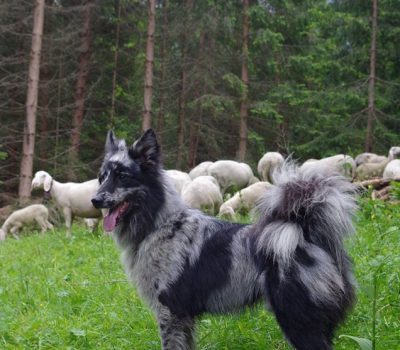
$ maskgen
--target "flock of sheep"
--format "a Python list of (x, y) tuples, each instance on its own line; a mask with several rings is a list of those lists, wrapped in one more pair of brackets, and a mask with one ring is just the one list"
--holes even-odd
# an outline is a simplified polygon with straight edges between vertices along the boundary
[[(230, 160), (208, 161), (199, 164), (188, 173), (177, 170), (166, 170), (166, 176), (186, 204), (190, 207), (200, 209), (209, 213), (232, 218), (239, 211), (243, 209), (247, 211), (253, 208), (258, 200), (274, 183), (274, 171), (280, 167), (285, 161), (283, 156), (276, 152), (268, 152), (259, 160), (257, 170), (259, 178), (255, 177), (250, 166), (246, 164)], [(98, 223), (98, 218), (102, 218), (102, 212), (92, 206), (91, 199), (99, 185), (97, 179), (92, 180), (81, 183), (61, 183), (55, 180), (46, 171), (38, 171), (32, 181), (32, 189), (40, 188), (53, 199), (64, 216), (68, 236), (71, 236), (71, 228), (73, 217), (83, 217), (89, 228), (94, 229)], [(400, 147), (391, 147), (387, 157), (371, 153), (362, 153), (354, 159), (347, 155), (336, 155), (318, 160), (314, 159), (307, 160), (300, 167), (306, 171), (316, 171), (323, 168), (328, 168), (347, 177), (352, 181), (359, 181), (379, 177), (390, 179), (400, 179)], [(26, 224), (36, 221), (43, 232), (53, 228), (48, 219), (48, 210), (44, 205), (36, 204), (13, 212), (6, 220), (0, 230), (0, 240), (4, 240), (9, 232), (17, 237), (18, 231)], [(230, 197), (226, 194), (232, 190), (237, 191)]]

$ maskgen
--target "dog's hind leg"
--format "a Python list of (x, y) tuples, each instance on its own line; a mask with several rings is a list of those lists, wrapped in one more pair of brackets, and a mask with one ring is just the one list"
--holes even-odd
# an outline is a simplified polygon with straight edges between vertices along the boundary
[[(279, 324), (286, 337), (296, 350), (331, 350), (334, 330), (338, 324), (344, 317), (345, 292), (340, 290), (334, 290), (332, 286), (328, 284), (328, 277), (324, 280), (318, 280), (318, 272), (323, 270), (326, 271), (329, 266), (322, 266), (317, 263), (312, 267), (310, 265), (307, 270), (299, 264), (283, 277), (281, 271), (270, 268), (266, 275), (266, 291), (268, 300)], [(310, 278), (310, 284), (305, 284), (307, 273)], [(315, 295), (318, 290), (320, 295)], [(273, 262), (269, 263), (274, 266)]]
[(187, 317), (181, 318), (171, 314), (168, 310), (164, 310), (158, 314), (158, 322), (162, 344), (162, 350), (195, 350), (194, 335), (194, 321), (191, 317)]

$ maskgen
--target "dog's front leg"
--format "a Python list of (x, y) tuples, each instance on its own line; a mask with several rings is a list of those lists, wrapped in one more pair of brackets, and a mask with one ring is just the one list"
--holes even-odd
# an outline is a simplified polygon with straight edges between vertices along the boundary
[(157, 317), (160, 333), (162, 345), (162, 350), (195, 350), (194, 335), (194, 321), (192, 318), (188, 317), (181, 318), (174, 315), (166, 308), (164, 308), (157, 313)]

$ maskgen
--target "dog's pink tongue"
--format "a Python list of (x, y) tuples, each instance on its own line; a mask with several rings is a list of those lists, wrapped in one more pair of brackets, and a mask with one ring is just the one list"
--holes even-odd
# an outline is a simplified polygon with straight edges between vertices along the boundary
[(104, 229), (108, 232), (112, 232), (115, 228), (117, 223), (118, 213), (119, 215), (119, 210), (114, 210), (113, 212), (106, 214), (108, 215), (104, 217)]

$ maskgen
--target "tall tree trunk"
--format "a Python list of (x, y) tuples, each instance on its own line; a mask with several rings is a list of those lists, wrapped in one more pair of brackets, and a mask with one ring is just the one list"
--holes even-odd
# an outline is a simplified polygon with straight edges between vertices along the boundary
[(111, 105), (110, 122), (110, 126), (108, 127), (112, 128), (114, 124), (115, 108), (115, 99), (116, 89), (117, 75), (117, 71), (119, 52), (119, 46), (120, 28), (121, 6), (120, 2), (121, 1), (117, 0), (115, 2), (115, 11), (117, 15), (116, 30), (115, 44), (114, 61), (113, 73), (112, 84)]
[[(199, 134), (200, 120), (202, 119), (203, 109), (204, 108), (198, 107), (195, 112), (195, 113), (190, 116), (189, 141), (188, 160), (188, 169), (193, 168), (196, 164), (197, 155), (199, 140), (200, 135)], [(208, 52), (205, 48), (205, 33), (201, 33), (200, 38), (199, 49), (197, 55), (198, 59), (196, 64), (198, 65), (200, 69), (205, 66), (210, 70), (213, 69), (209, 66), (211, 60), (205, 61), (204, 56), (204, 52)], [(195, 89), (195, 97), (199, 99), (203, 95), (205, 94), (206, 85), (205, 81), (197, 81)]]
[(40, 99), (41, 110), (40, 117), (40, 138), (39, 148), (40, 168), (44, 169), (46, 167), (46, 163), (49, 157), (48, 156), (49, 149), (48, 142), (49, 129), (50, 111), (50, 106), (49, 87), (50, 83), (49, 60), (42, 56), (43, 67), (40, 75), (43, 83), (41, 90)]
[(370, 64), (370, 74), (368, 84), (368, 108), (367, 127), (367, 131), (365, 143), (365, 151), (368, 152), (372, 151), (373, 147), (373, 139), (374, 123), (376, 115), (375, 96), (376, 70), (376, 51), (377, 21), (378, 7), (377, 0), (372, 0), (372, 26), (371, 41)]
[(146, 55), (145, 70), (144, 93), (144, 105), (142, 125), (142, 129), (143, 131), (151, 127), (152, 100), (153, 89), (153, 76), (154, 54), (154, 48), (155, 20), (155, 0), (148, 0), (148, 21), (147, 32)]
[[(39, 117), (40, 122), (39, 151), (39, 166), (42, 170), (46, 168), (49, 157), (49, 147), (48, 143), (49, 135), (50, 111), (50, 82), (51, 78), (50, 65), (51, 60), (50, 53), (51, 50), (47, 50), (45, 46), (41, 55), (41, 63), (40, 80), (41, 82), (39, 92)], [(44, 37), (50, 31), (51, 25), (51, 16), (46, 16), (44, 20)], [(51, 0), (45, 0), (45, 7), (49, 8), (53, 5)], [(49, 47), (52, 47), (53, 43), (50, 36), (48, 39)]]
[[(288, 146), (289, 134), (289, 124), (290, 126), (289, 120), (288, 113), (285, 107), (285, 105), (279, 102), (277, 105), (277, 109), (278, 113), (282, 115), (282, 120), (280, 124), (279, 122), (277, 133), (277, 137), (275, 143), (277, 147), (279, 152), (288, 154), (289, 144)], [(276, 64), (275, 85), (277, 88), (281, 83), (281, 71), (282, 67), (281, 56), (281, 52), (277, 50), (275, 57)]]
[[(83, 124), (85, 108), (85, 102), (87, 91), (86, 91), (89, 69), (91, 50), (92, 37), (91, 18), (91, 14), (93, 6), (93, 0), (87, 0), (85, 3), (84, 16), (84, 20), (81, 37), (81, 42), (78, 77), (76, 82), (74, 102), (74, 111), (72, 120), (71, 141), (71, 146), (69, 153), (70, 160), (72, 165), (78, 158), (81, 137), (81, 133)], [(73, 178), (76, 177), (72, 167), (69, 176)]]
[(180, 84), (179, 107), (178, 105), (179, 112), (178, 115), (178, 142), (176, 162), (176, 168), (181, 170), (182, 165), (184, 144), (185, 124), (186, 100), (186, 92), (187, 74), (185, 65), (186, 59), (186, 49), (183, 49), (182, 54), (182, 63), (183, 65), (181, 73)]
[[(190, 142), (188, 156), (188, 168), (190, 169), (194, 167), (196, 165), (198, 148), (200, 134), (199, 136), (199, 124), (197, 120), (193, 120), (191, 123), (189, 132), (189, 136)], [(202, 113), (201, 111), (198, 113)]]
[(23, 152), (21, 161), (19, 191), (19, 198), (21, 202), (26, 202), (30, 195), (31, 183), (33, 168), (33, 162), (36, 127), (36, 121), (38, 94), (39, 77), (40, 67), (40, 59), (42, 44), (44, 18), (45, 0), (36, 0), (33, 15), (33, 22), (32, 41), (29, 66), (27, 95), (26, 106), (26, 120), (24, 128), (23, 147)]
[(187, 77), (187, 32), (188, 32), (187, 23), (190, 22), (188, 18), (193, 5), (193, 0), (186, 0), (185, 5), (185, 21), (184, 30), (182, 34), (181, 64), (180, 91), (179, 97), (178, 116), (178, 144), (176, 162), (176, 168), (180, 170), (182, 166), (184, 145), (185, 127), (186, 109)]
[(243, 85), (243, 89), (240, 102), (240, 119), (239, 140), (238, 157), (240, 161), (244, 161), (246, 156), (248, 133), (247, 121), (248, 117), (248, 87), (249, 83), (248, 70), (248, 47), (249, 25), (249, 18), (248, 14), (249, 4), (249, 0), (243, 0), (243, 17), (242, 50), (242, 61), (241, 78)]
[(158, 117), (157, 124), (157, 133), (160, 144), (162, 145), (162, 139), (164, 126), (165, 104), (166, 87), (165, 84), (166, 59), (166, 50), (168, 35), (168, 0), (164, 0), (163, 5), (163, 12), (162, 39), (160, 53), (160, 63), (161, 67), (160, 76), (160, 100)]
[(57, 170), (58, 160), (58, 154), (59, 144), (60, 130), (59, 126), (60, 126), (61, 103), (62, 96), (62, 82), (64, 74), (63, 61), (63, 55), (60, 55), (59, 58), (58, 78), (57, 89), (57, 98), (56, 119), (55, 141), (54, 154), (54, 166), (53, 171), (55, 174)]

